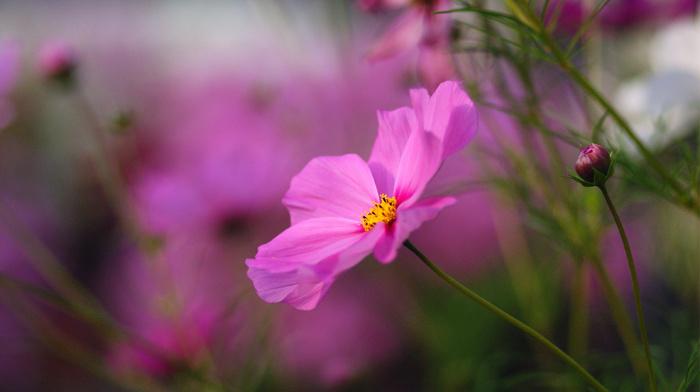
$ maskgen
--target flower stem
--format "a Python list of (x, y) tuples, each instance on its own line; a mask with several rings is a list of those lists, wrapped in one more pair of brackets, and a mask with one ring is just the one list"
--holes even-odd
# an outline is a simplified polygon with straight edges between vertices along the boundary
[(119, 336), (118, 331), (113, 328), (113, 320), (102, 306), (98, 299), (74, 278), (63, 264), (41, 240), (16, 215), (12, 209), (4, 200), (0, 199), (0, 226), (4, 226), (10, 236), (24, 254), (31, 265), (49, 285), (55, 289), (79, 316), (102, 330), (111, 337)]
[(652, 391), (659, 391), (655, 380), (654, 371), (649, 346), (644, 318), (641, 303), (638, 281), (634, 262), (627, 237), (624, 230), (623, 226), (604, 184), (598, 186), (601, 190), (608, 206), (614, 219), (620, 234), (628, 261), (633, 286), (635, 302), (642, 341), (646, 357), (649, 377)]
[(127, 234), (134, 240), (136, 244), (145, 254), (149, 255), (159, 248), (159, 242), (157, 238), (151, 235), (141, 226), (135, 206), (127, 187), (126, 182), (117, 162), (110, 149), (106, 131), (95, 108), (80, 85), (76, 85), (71, 97), (76, 113), (81, 116), (88, 129), (87, 137), (91, 140), (92, 145), (90, 149), (92, 161), (106, 197)]
[(527, 325), (481, 297), (464, 286), (443, 271), (437, 266), (407, 239), (403, 244), (431, 269), (435, 273), (449, 284), (468, 297), (502, 318), (540, 342), (572, 367), (579, 373), (598, 391), (607, 391), (607, 389), (589, 373), (576, 361), (553, 343), (536, 331)]

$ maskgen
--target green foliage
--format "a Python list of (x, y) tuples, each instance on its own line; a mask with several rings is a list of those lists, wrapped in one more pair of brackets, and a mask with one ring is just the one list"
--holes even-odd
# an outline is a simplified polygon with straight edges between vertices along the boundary
[(700, 373), (699, 356), (699, 349), (700, 341), (694, 343), (692, 347), (692, 351), (689, 359), (687, 367), (686, 372), (676, 392), (684, 392), (690, 389), (692, 385), (697, 378)]

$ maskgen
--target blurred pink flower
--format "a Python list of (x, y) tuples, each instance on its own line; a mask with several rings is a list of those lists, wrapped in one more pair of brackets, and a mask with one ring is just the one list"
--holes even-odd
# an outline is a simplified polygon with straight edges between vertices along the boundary
[(419, 48), (418, 76), (422, 83), (432, 91), (442, 82), (455, 76), (449, 53), (449, 38), (452, 18), (448, 15), (433, 14), (436, 12), (448, 10), (451, 3), (447, 0), (412, 1), (406, 0), (364, 0), (359, 3), (361, 8), (368, 11), (375, 11), (407, 7), (406, 11), (391, 25), (380, 39), (375, 42), (368, 55), (370, 62), (394, 57), (415, 47)]
[[(616, 0), (606, 4), (597, 17), (597, 21), (605, 30), (612, 31), (637, 26), (643, 24), (657, 24), (669, 21), (680, 16), (697, 14), (699, 0)], [(556, 28), (571, 35), (576, 32), (593, 10), (593, 6), (589, 3), (579, 0), (560, 0), (550, 2), (546, 14), (546, 19), (549, 20), (558, 13)]]
[(73, 47), (62, 41), (58, 40), (46, 41), (39, 49), (36, 56), (36, 64), (39, 72), (45, 79), (59, 79), (69, 77), (73, 72), (77, 64), (77, 59), (75, 51)]
[(256, 259), (247, 259), (248, 273), (260, 297), (267, 302), (285, 302), (299, 309), (309, 310), (315, 307), (339, 274), (355, 265), (371, 252), (382, 264), (393, 261), (400, 246), (423, 222), (434, 218), (439, 211), (455, 202), (454, 197), (442, 196), (420, 199), (427, 184), (435, 174), (445, 158), (466, 146), (477, 130), (477, 115), (473, 103), (457, 82), (444, 82), (431, 97), (425, 89), (411, 90), (412, 108), (404, 107), (390, 112), (378, 111), (379, 132), (368, 163), (355, 154), (315, 158), (295, 177), (283, 201), (291, 216), (291, 226), (270, 242), (259, 247)]
[[(368, 135), (375, 120), (371, 112), (377, 107), (394, 107), (407, 101), (404, 88), (398, 89), (399, 71), (394, 67), (371, 67), (358, 61), (343, 64), (348, 68), (336, 70), (332, 75), (310, 75), (305, 71), (295, 71), (289, 77), (278, 80), (261, 78), (257, 75), (212, 73), (198, 69), (189, 78), (177, 73), (174, 81), (167, 80), (151, 89), (154, 103), (136, 129), (140, 136), (139, 158), (126, 160), (124, 165), (130, 165), (130, 185), (142, 223), (151, 231), (160, 234), (188, 231), (198, 231), (237, 222), (264, 222), (263, 226), (277, 233), (286, 225), (285, 211), (278, 202), (289, 186), (290, 179), (314, 156), (336, 154), (349, 150), (369, 150), (371, 146)], [(270, 224), (270, 211), (275, 213), (274, 221), (280, 224)], [(380, 93), (371, 93), (379, 85)]]
[(251, 217), (265, 215), (283, 194), (290, 177), (301, 167), (306, 158), (302, 138), (280, 125), (281, 119), (259, 106), (272, 104), (264, 101), (264, 92), (252, 97), (253, 88), (229, 79), (214, 86), (206, 82), (180, 83), (157, 99), (161, 102), (145, 127), (146, 132), (141, 140), (142, 160), (134, 169), (132, 190), (143, 224), (151, 231), (160, 234), (206, 231), (211, 232), (233, 221), (243, 222)]
[(359, 0), (358, 3), (359, 7), (364, 11), (375, 12), (382, 10), (396, 9), (405, 7), (410, 6), (412, 0)]
[(696, 14), (698, 10), (698, 0), (620, 0), (611, 2), (605, 6), (600, 16), (600, 21), (603, 26), (609, 28), (624, 28), (646, 23), (655, 23), (666, 22), (679, 16)]
[[(301, 314), (295, 311), (281, 313), (274, 330), (280, 334), (278, 348), (283, 371), (300, 384), (311, 390), (339, 390), (368, 375), (384, 376), (383, 371), (401, 357), (406, 341), (401, 327), (411, 323), (405, 319), (416, 310), (410, 307), (410, 295), (405, 293), (397, 294), (401, 289), (394, 280), (369, 276), (357, 269), (350, 272), (348, 278), (338, 282), (333, 290), (313, 312)], [(357, 290), (358, 285), (362, 285), (362, 290)], [(387, 291), (387, 285), (393, 289)]]
[[(237, 280), (239, 266), (226, 262), (227, 254), (205, 233), (174, 238), (170, 237), (164, 245), (161, 258), (155, 257), (148, 259), (132, 249), (119, 249), (104, 272), (99, 289), (109, 309), (125, 330), (130, 332), (130, 339), (117, 342), (108, 351), (108, 361), (113, 368), (125, 374), (141, 373), (156, 377), (166, 377), (183, 370), (199, 366), (204, 357), (216, 354), (216, 360), (229, 364), (236, 360), (240, 363), (245, 359), (237, 359), (236, 347), (248, 345), (252, 340), (249, 335), (243, 336), (242, 320), (247, 314), (241, 307), (233, 306), (242, 289)], [(233, 371), (232, 367), (227, 367), (226, 371)]]
[(174, 320), (163, 319), (139, 331), (139, 340), (121, 342), (113, 347), (108, 360), (109, 364), (116, 370), (125, 374), (144, 373), (157, 378), (164, 378), (172, 375), (182, 369), (195, 367), (206, 353), (208, 345), (212, 342), (211, 331), (212, 327), (211, 321), (196, 314), (190, 314)]
[(0, 130), (10, 124), (13, 120), (15, 115), (15, 108), (5, 99), (16, 83), (18, 77), (20, 62), (20, 48), (17, 42), (10, 40), (0, 41)]

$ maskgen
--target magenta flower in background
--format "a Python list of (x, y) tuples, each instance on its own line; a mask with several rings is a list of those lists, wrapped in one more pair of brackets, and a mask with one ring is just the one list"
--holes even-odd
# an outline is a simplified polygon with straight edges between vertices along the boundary
[(149, 259), (130, 247), (116, 248), (100, 277), (100, 293), (110, 312), (126, 331), (131, 339), (116, 341), (106, 353), (106, 359), (113, 369), (126, 375), (146, 374), (158, 378), (165, 378), (183, 370), (199, 367), (207, 356), (227, 365), (227, 371), (234, 371), (248, 359), (239, 354), (247, 350), (253, 340), (250, 328), (245, 328), (249, 313), (241, 306), (233, 306), (242, 289), (238, 277), (243, 278), (236, 265), (226, 262), (231, 253), (221, 247), (210, 234), (203, 232), (179, 237), (170, 236), (163, 244), (163, 259)]
[(41, 76), (47, 79), (60, 79), (70, 77), (77, 65), (77, 56), (73, 47), (65, 42), (58, 40), (46, 41), (39, 49), (36, 56), (36, 66)]
[[(280, 340), (276, 354), (283, 371), (291, 379), (303, 386), (301, 390), (342, 390), (368, 375), (381, 374), (399, 359), (405, 351), (406, 338), (404, 326), (413, 322), (407, 316), (417, 314), (411, 303), (411, 294), (402, 291), (401, 282), (388, 277), (368, 276), (360, 270), (349, 271), (344, 279), (336, 283), (334, 289), (313, 312), (303, 314), (292, 309), (279, 314), (275, 328)], [(362, 290), (358, 292), (357, 286), (362, 285)]]
[[(607, 31), (616, 31), (646, 24), (659, 25), (680, 17), (697, 14), (699, 1), (695, 0), (618, 0), (607, 3), (602, 9), (597, 17), (597, 22)], [(578, 0), (560, 0), (550, 2), (547, 11), (545, 19), (550, 23), (552, 15), (557, 15), (556, 28), (565, 33), (572, 34), (576, 32), (593, 11), (594, 4)]]
[(407, 0), (362, 0), (359, 4), (360, 8), (366, 11), (388, 10), (407, 7), (405, 12), (389, 27), (382, 37), (375, 42), (368, 55), (370, 61), (389, 59), (417, 47), (419, 51), (417, 71), (419, 78), (423, 84), (432, 91), (443, 81), (454, 77), (454, 72), (449, 54), (449, 39), (451, 24), (451, 15), (434, 14), (436, 12), (448, 10), (450, 5), (449, 0), (434, 0), (414, 2)]
[(14, 41), (10, 40), (0, 41), (0, 129), (6, 127), (14, 119), (15, 113), (14, 107), (5, 99), (17, 81), (20, 63), (20, 50), (19, 45)]
[(197, 366), (206, 354), (207, 346), (213, 343), (211, 333), (213, 321), (205, 318), (209, 315), (191, 314), (180, 315), (177, 319), (164, 317), (157, 323), (145, 326), (139, 333), (139, 341), (128, 341), (118, 342), (111, 350), (107, 358), (108, 363), (112, 368), (125, 375), (146, 374), (156, 378), (165, 378), (173, 375), (183, 368)]
[(601, 14), (601, 24), (607, 28), (622, 28), (631, 27), (646, 23), (651, 23), (660, 24), (684, 15), (696, 15), (698, 8), (698, 0), (618, 0), (606, 5)]
[(421, 199), (423, 191), (446, 157), (465, 147), (474, 136), (477, 126), (477, 114), (471, 100), (457, 82), (443, 82), (431, 97), (425, 89), (411, 90), (412, 108), (404, 107), (390, 112), (378, 111), (379, 131), (368, 163), (355, 154), (315, 158), (294, 178), (283, 200), (291, 216), (291, 226), (267, 244), (260, 246), (256, 258), (247, 260), (248, 273), (260, 297), (267, 302), (284, 302), (303, 310), (314, 309), (339, 274), (355, 265), (372, 252), (381, 263), (391, 262), (396, 256), (398, 249), (411, 233), (425, 221), (433, 219), (439, 211), (455, 202), (454, 197), (442, 196)]

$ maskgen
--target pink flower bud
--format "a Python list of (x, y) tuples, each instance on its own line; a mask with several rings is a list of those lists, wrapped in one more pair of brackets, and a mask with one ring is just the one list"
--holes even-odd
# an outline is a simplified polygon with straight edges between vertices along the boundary
[(71, 79), (77, 64), (76, 54), (72, 46), (60, 41), (50, 41), (43, 44), (39, 49), (36, 60), (38, 69), (42, 76), (50, 80), (66, 80)]
[(575, 171), (582, 179), (596, 185), (605, 181), (607, 178), (601, 178), (599, 177), (597, 182), (595, 172), (596, 171), (600, 172), (603, 176), (607, 177), (611, 162), (611, 157), (609, 152), (603, 147), (597, 144), (591, 144), (581, 150), (575, 165)]

